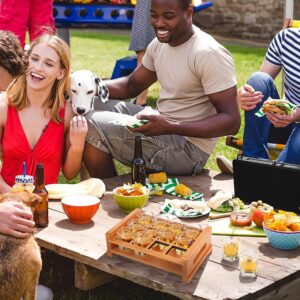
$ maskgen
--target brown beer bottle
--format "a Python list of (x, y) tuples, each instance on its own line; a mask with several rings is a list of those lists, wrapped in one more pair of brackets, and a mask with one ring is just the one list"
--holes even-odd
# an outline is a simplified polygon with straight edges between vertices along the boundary
[(141, 136), (136, 136), (135, 138), (135, 142), (134, 157), (131, 164), (131, 171), (132, 183), (140, 183), (143, 185), (147, 184), (146, 183), (146, 164), (144, 158), (143, 160), (142, 151), (142, 145)]
[(40, 228), (45, 227), (47, 227), (49, 222), (48, 215), (48, 193), (46, 189), (45, 190), (44, 171), (44, 165), (42, 164), (37, 164), (36, 173), (35, 184), (35, 188), (33, 192), (34, 193), (40, 196), (42, 199), (41, 203), (37, 206), (34, 212), (34, 220), (36, 227)]

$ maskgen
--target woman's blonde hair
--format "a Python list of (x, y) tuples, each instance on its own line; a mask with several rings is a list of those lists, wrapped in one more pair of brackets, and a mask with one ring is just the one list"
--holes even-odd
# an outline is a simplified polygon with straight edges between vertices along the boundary
[[(63, 121), (59, 114), (60, 109), (64, 107), (65, 101), (65, 96), (69, 94), (70, 84), (70, 51), (69, 47), (63, 40), (58, 37), (54, 35), (45, 34), (36, 39), (32, 44), (28, 51), (28, 58), (36, 45), (44, 43), (54, 49), (57, 53), (60, 59), (60, 65), (61, 69), (64, 69), (65, 73), (61, 80), (56, 80), (54, 83), (49, 96), (45, 104), (45, 109), (50, 108), (51, 110), (51, 117), (55, 122), (59, 123)], [(8, 104), (14, 106), (18, 110), (25, 108), (28, 104), (28, 100), (26, 92), (26, 73), (20, 76), (8, 87), (7, 92)]]

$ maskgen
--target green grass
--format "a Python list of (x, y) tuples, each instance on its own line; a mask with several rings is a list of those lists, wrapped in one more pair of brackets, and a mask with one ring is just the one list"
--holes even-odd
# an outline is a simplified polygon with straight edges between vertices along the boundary
[[(119, 279), (102, 287), (97, 288), (87, 292), (83, 292), (76, 289), (73, 285), (74, 280), (73, 275), (73, 266), (71, 261), (51, 253), (46, 253), (43, 260), (44, 264), (40, 282), (48, 286), (54, 291), (55, 299), (73, 299), (77, 300), (98, 299), (110, 300), (119, 299), (175, 299), (174, 297), (145, 288), (125, 280)], [(94, 32), (73, 31), (71, 35), (72, 65), (73, 70), (84, 69), (89, 69), (103, 78), (110, 78), (116, 60), (135, 53), (128, 51), (129, 39), (129, 35), (119, 34), (120, 35)], [(263, 60), (267, 48), (262, 48), (224, 45), (232, 53), (236, 66), (238, 86), (244, 84), (251, 73), (258, 70)], [(220, 139), (214, 152), (207, 163), (206, 168), (217, 170), (215, 159), (216, 155), (222, 154), (231, 159), (236, 156), (237, 151), (224, 145), (224, 137)], [(154, 107), (159, 94), (159, 85), (156, 83), (149, 89), (148, 104)], [(125, 173), (130, 170), (126, 167), (119, 164), (117, 166), (119, 173)], [(243, 123), (238, 136), (242, 136), (243, 128)], [(79, 181), (78, 176), (73, 182)], [(59, 180), (65, 182), (64, 177)]]

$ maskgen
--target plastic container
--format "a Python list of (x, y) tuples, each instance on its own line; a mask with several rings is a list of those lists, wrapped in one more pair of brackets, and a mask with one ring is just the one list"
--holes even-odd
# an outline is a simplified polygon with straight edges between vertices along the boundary
[(34, 177), (29, 175), (17, 175), (15, 178), (15, 183), (13, 187), (12, 186), (12, 191), (22, 191), (27, 190), (31, 192), (33, 192), (34, 188), (35, 188), (34, 183)]

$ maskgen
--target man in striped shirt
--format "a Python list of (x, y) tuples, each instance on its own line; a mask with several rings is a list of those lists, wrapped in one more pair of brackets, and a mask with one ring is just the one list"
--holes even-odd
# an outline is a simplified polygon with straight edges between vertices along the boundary
[(276, 99), (280, 98), (277, 90), (274, 81), (282, 69), (284, 72), (285, 99), (300, 107), (300, 28), (290, 28), (281, 31), (275, 36), (270, 45), (263, 63), (259, 71), (252, 74), (247, 83), (239, 89), (238, 97), (241, 108), (245, 111), (245, 122), (243, 150), (243, 154), (248, 157), (252, 157), (269, 159), (267, 147), (267, 142), (286, 144), (285, 148), (281, 153), (277, 160), (289, 163), (300, 164), (300, 126), (296, 122), (300, 117), (300, 108), (295, 109), (290, 116), (271, 113), (266, 113), (266, 117), (258, 118), (255, 114), (269, 97)]

